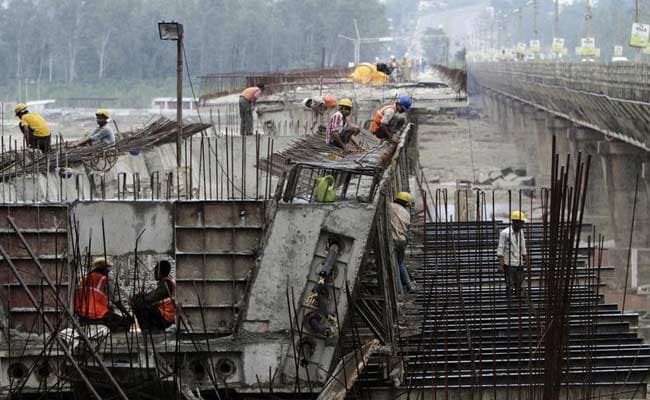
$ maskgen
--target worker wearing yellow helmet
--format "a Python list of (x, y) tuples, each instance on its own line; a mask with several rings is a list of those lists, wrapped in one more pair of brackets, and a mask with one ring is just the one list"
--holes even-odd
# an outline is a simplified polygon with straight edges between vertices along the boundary
[(18, 103), (15, 108), (15, 116), (20, 119), (19, 128), (23, 134), (28, 147), (41, 150), (43, 152), (49, 152), (51, 143), (51, 132), (44, 118), (40, 115), (29, 111), (27, 105), (23, 103)]
[(343, 98), (338, 103), (338, 111), (332, 114), (329, 119), (326, 128), (326, 143), (332, 146), (338, 147), (342, 149), (353, 150), (353, 148), (361, 149), (361, 146), (355, 137), (360, 133), (360, 129), (355, 125), (350, 123), (348, 120), (353, 108), (353, 101), (348, 98)]
[(528, 263), (525, 237), (522, 229), (527, 219), (523, 211), (516, 210), (511, 212), (510, 217), (511, 225), (500, 232), (497, 253), (499, 264), (499, 270), (504, 273), (507, 299), (510, 301), (513, 293), (520, 299), (522, 296), (522, 286), (524, 274), (524, 269)]
[(108, 120), (110, 119), (110, 114), (108, 110), (104, 109), (98, 109), (95, 114), (98, 127), (89, 135), (73, 144), (71, 147), (76, 147), (88, 144), (98, 144), (106, 146), (115, 144), (115, 135), (108, 124)]
[(402, 293), (407, 292), (413, 292), (417, 291), (415, 283), (411, 278), (404, 262), (405, 256), (405, 252), (408, 242), (408, 233), (411, 217), (410, 210), (413, 200), (410, 192), (400, 192), (395, 195), (393, 203), (391, 203), (391, 216), (390, 218), (392, 235), (398, 268), (397, 275), (398, 287)]

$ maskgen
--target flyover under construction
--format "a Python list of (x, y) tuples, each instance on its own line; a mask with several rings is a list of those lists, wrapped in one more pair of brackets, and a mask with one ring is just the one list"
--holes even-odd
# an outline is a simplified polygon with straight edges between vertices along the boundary
[[(604, 285), (613, 274), (603, 234), (590, 218), (589, 207), (593, 190), (594, 159), (583, 152), (567, 152), (553, 135), (538, 155), (549, 168), (534, 171), (545, 179), (537, 188), (512, 170), (481, 182), (481, 151), (471, 126), (485, 127), (492, 102), (485, 108), (443, 86), (413, 82), (399, 86), (362, 87), (339, 79), (340, 70), (290, 73), (279, 77), (279, 94), (260, 101), (259, 134), (250, 137), (233, 134), (238, 123), (228, 96), (229, 82), (243, 77), (214, 76), (216, 94), (204, 93), (214, 103), (203, 111), (204, 124), (184, 125), (183, 168), (176, 168), (175, 147), (166, 141), (175, 124), (160, 119), (120, 140), (113, 149), (93, 154), (61, 147), (49, 156), (3, 147), (0, 219), (0, 263), (3, 309), (0, 384), (5, 395), (62, 398), (195, 398), (374, 399), (413, 398), (626, 399), (645, 398), (650, 359), (650, 349), (637, 335), (639, 314), (604, 299)], [(133, 329), (113, 334), (80, 326), (71, 311), (72, 294), (95, 256), (111, 257), (116, 279), (125, 296), (134, 296), (152, 285), (152, 265), (159, 259), (173, 259), (179, 317), (175, 327), (161, 334)], [(354, 118), (362, 123), (378, 105), (394, 100), (393, 89), (410, 94), (415, 104), (396, 144), (383, 143), (367, 133), (361, 133), (363, 152), (334, 151), (324, 143), (323, 133), (307, 132), (312, 122), (301, 106), (302, 96), (323, 91), (323, 76), (332, 73), (324, 88), (335, 94), (354, 94)], [(510, 223), (507, 216), (514, 210), (524, 210), (532, 219), (524, 228), (531, 260), (525, 272), (525, 296), (508, 302), (495, 254), (499, 231)], [(410, 190), (416, 199), (407, 260), (420, 289), (417, 295), (399, 295), (393, 241), (390, 232), (390, 203), (397, 192)], [(461, 128), (469, 141), (474, 180), (436, 181), (428, 171), (436, 160), (425, 152), (428, 143), (443, 136), (451, 146), (437, 151), (452, 152), (449, 131)], [(317, 177), (332, 176), (335, 201), (323, 202), (315, 199)], [(496, 179), (512, 182), (512, 188), (496, 189)], [(447, 70), (448, 79), (465, 75)], [(638, 211), (646, 203), (631, 202)], [(261, 83), (270, 77), (254, 76)]]

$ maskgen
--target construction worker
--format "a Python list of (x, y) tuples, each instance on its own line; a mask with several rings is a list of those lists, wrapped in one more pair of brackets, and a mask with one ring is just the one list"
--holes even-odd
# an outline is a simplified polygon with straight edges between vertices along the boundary
[(314, 114), (322, 116), (328, 111), (336, 109), (337, 105), (337, 99), (333, 96), (329, 95), (325, 95), (321, 97), (320, 96), (312, 98), (306, 98), (303, 100), (303, 104), (306, 109), (312, 111)]
[(241, 135), (253, 135), (253, 111), (256, 106), (256, 102), (261, 95), (265, 87), (263, 83), (258, 85), (246, 88), (241, 93), (239, 99), (240, 127), (240, 131)]
[[(122, 302), (115, 298), (118, 294), (109, 275), (112, 269), (112, 264), (104, 258), (96, 258), (91, 265), (91, 270), (86, 277), (82, 278), (78, 287), (75, 292), (74, 303), (75, 314), (79, 317), (80, 323), (85, 324), (98, 324), (105, 325), (112, 331), (127, 329), (132, 325), (133, 319), (129, 314)], [(113, 311), (113, 305), (121, 311), (121, 315)]]
[(397, 82), (398, 80), (398, 76), (400, 72), (399, 69), (399, 65), (397, 61), (395, 56), (391, 55), (389, 65), (391, 73), (388, 79), (392, 82)]
[(401, 81), (403, 82), (407, 82), (411, 80), (411, 70), (408, 58), (406, 54), (405, 54), (401, 62), (400, 68), (401, 74)]
[(509, 301), (513, 293), (518, 297), (522, 295), (522, 286), (524, 274), (524, 268), (527, 264), (527, 255), (526, 244), (523, 232), (523, 226), (526, 221), (526, 216), (522, 211), (516, 210), (510, 214), (511, 223), (510, 227), (504, 229), (500, 232), (497, 253), (499, 265), (499, 271), (504, 273), (506, 288), (506, 294)]
[(331, 111), (336, 110), (337, 104), (337, 99), (333, 96), (329, 95), (325, 95), (321, 97), (319, 96), (312, 98), (305, 98), (303, 101), (303, 106), (308, 110), (312, 111), (313, 115), (313, 123), (310, 130), (313, 130), (316, 125), (322, 122), (322, 118), (327, 112)]
[(36, 113), (30, 113), (25, 103), (18, 103), (15, 108), (15, 116), (20, 119), (19, 127), (25, 138), (28, 147), (35, 149), (38, 149), (45, 153), (50, 151), (51, 139), (51, 133), (44, 118), (40, 115)]
[(360, 129), (352, 124), (349, 123), (347, 119), (352, 112), (353, 104), (352, 100), (348, 98), (344, 98), (339, 101), (338, 106), (338, 111), (331, 115), (326, 126), (326, 143), (329, 145), (336, 146), (343, 149), (349, 149), (350, 144), (358, 149), (362, 149), (355, 136), (359, 134)]
[(153, 290), (135, 297), (132, 301), (133, 310), (141, 329), (146, 330), (154, 330), (163, 331), (176, 322), (176, 305), (175, 301), (176, 285), (174, 280), (169, 276), (171, 271), (171, 265), (169, 261), (165, 260), (161, 260), (156, 265), (154, 271), (155, 278), (158, 282), (157, 287)]
[(115, 135), (108, 124), (108, 121), (110, 117), (110, 113), (104, 109), (98, 109), (95, 114), (98, 127), (88, 136), (72, 144), (71, 147), (77, 147), (88, 144), (93, 144), (112, 145), (116, 143)]
[(394, 134), (399, 131), (406, 121), (402, 116), (398, 115), (409, 111), (412, 104), (412, 101), (410, 97), (406, 95), (402, 95), (397, 98), (394, 104), (385, 105), (377, 110), (371, 122), (370, 131), (378, 138), (395, 142), (399, 142), (399, 138), (393, 138)]
[(415, 283), (411, 279), (404, 263), (405, 256), (405, 252), (407, 245), (407, 234), (409, 229), (411, 216), (409, 211), (412, 201), (412, 195), (408, 192), (400, 192), (395, 196), (393, 204), (391, 202), (391, 219), (390, 217), (392, 235), (398, 268), (397, 280), (398, 282), (398, 287), (402, 293), (407, 292), (413, 292), (417, 290)]

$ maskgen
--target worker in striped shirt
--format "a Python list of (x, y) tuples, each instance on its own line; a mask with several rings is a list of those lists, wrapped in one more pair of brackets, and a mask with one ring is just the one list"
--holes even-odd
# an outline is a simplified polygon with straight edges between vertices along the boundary
[(359, 149), (363, 149), (355, 137), (360, 133), (360, 129), (352, 124), (348, 123), (347, 119), (351, 114), (353, 103), (351, 99), (345, 98), (339, 101), (338, 111), (331, 115), (326, 126), (326, 144), (349, 150), (351, 145)]
[(246, 88), (241, 93), (239, 99), (240, 127), (240, 135), (253, 135), (253, 111), (256, 105), (257, 100), (261, 95), (265, 87), (263, 83), (258, 85)]

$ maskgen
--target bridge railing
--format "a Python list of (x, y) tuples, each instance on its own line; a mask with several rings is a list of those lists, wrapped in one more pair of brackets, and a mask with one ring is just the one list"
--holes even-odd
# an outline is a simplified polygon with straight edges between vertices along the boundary
[(471, 64), (470, 68), (499, 74), (503, 79), (524, 80), (550, 86), (559, 86), (574, 90), (605, 95), (614, 98), (629, 100), (633, 101), (650, 102), (650, 64), (632, 63), (601, 64), (597, 63), (566, 63), (544, 62), (523, 63), (507, 62), (494, 62), (492, 63), (479, 63)]

